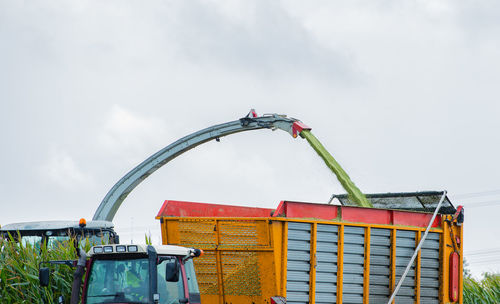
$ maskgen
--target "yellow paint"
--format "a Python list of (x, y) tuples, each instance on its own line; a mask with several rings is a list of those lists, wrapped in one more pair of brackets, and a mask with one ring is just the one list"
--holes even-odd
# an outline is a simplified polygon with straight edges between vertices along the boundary
[(163, 244), (168, 244), (168, 238), (167, 233), (168, 229), (167, 226), (168, 222), (167, 221), (163, 221), (161, 224), (161, 230), (162, 240)]
[(363, 297), (363, 303), (368, 304), (369, 304), (369, 299), (370, 269), (370, 241), (371, 227), (366, 227), (365, 230), (365, 243), (364, 260), (365, 258), (364, 265), (364, 277), (363, 288), (364, 292)]
[[(415, 231), (418, 243), (426, 228), (360, 223), (350, 223), (335, 221), (308, 219), (270, 218), (203, 218), (163, 217), (162, 230), (163, 244), (181, 245), (203, 249), (206, 255), (194, 260), (204, 304), (236, 303), (247, 304), (268, 303), (271, 296), (286, 296), (287, 271), (288, 225), (290, 221), (312, 224), (311, 236), (310, 303), (315, 303), (316, 284), (315, 280), (317, 224), (338, 225), (337, 296), (337, 303), (342, 303), (343, 273), (344, 226), (365, 227), (364, 273), (363, 288), (363, 303), (369, 302), (370, 263), (370, 231), (374, 228), (391, 229), (391, 271), (390, 290), (395, 288), (395, 241), (398, 230)], [(452, 244), (447, 224), (443, 219), (443, 225), (430, 230), (441, 234), (440, 255), (442, 266), (440, 270), (440, 303), (448, 303), (448, 273), (449, 269), (448, 258), (452, 250)], [(417, 304), (420, 300), (420, 253), (417, 257), (415, 295)], [(463, 227), (458, 227), (454, 224), (452, 228), (455, 235), (463, 236)], [(464, 246), (460, 245), (459, 252), (462, 259)], [(462, 289), (462, 278), (460, 276), (460, 293)], [(463, 301), (461, 294), (459, 304)]]
[[(441, 249), (441, 267), (444, 269), (449, 269), (449, 256), (452, 251), (450, 247), (445, 244), (451, 244), (451, 240), (449, 236), (448, 227), (448, 223), (444, 220), (443, 225), (444, 234), (442, 234)], [(446, 300), (446, 302), (450, 302), (449, 299), (449, 276), (447, 275), (442, 278), (440, 294), (440, 300), (443, 304)]]
[(337, 264), (337, 302), (338, 304), (342, 304), (343, 286), (343, 256), (344, 234), (344, 226), (342, 223), (338, 228), (338, 243)]
[[(281, 261), (282, 265), (282, 277), (279, 279), (281, 287), (282, 287), (281, 291), (282, 291), (280, 295), (286, 298), (286, 291), (287, 265), (287, 257), (288, 237), (288, 222), (282, 222), (283, 228), (283, 244), (282, 248), (283, 252), (283, 260)], [(279, 244), (276, 245), (279, 246)]]
[[(283, 255), (287, 253), (284, 245), (283, 235), (284, 231), (282, 223), (276, 222), (271, 222), (270, 225), (272, 225), (271, 230), (272, 234), (271, 235), (271, 244), (278, 244), (274, 248), (274, 260), (275, 273), (283, 276), (284, 267), (286, 267), (286, 263), (281, 262), (287, 258)], [(276, 279), (275, 282), (275, 286), (276, 290), (283, 292), (285, 288), (282, 284), (282, 280)], [(283, 246), (279, 246), (280, 243)]]
[(316, 270), (317, 262), (316, 255), (317, 223), (313, 223), (311, 231), (311, 237), (310, 241), (311, 246), (310, 251), (310, 282), (309, 299), (310, 303), (315, 303), (316, 277)]
[(460, 237), (461, 245), (460, 243), (459, 249), (460, 253), (459, 258), (460, 258), (459, 279), (459, 304), (463, 303), (463, 244), (462, 246), (463, 238), (463, 222), (461, 227), (457, 226), (456, 227), (457, 231), (458, 229), (458, 233), (457, 233)]
[[(391, 232), (391, 258), (390, 256), (391, 263), (391, 267), (390, 286), (390, 292), (391, 294), (394, 290), (396, 286), (396, 238), (397, 230), (393, 228)], [(394, 304), (396, 300), (393, 300), (392, 304)]]
[[(217, 286), (219, 287), (218, 292), (219, 290), (219, 295), (223, 295), (224, 294), (223, 285), (223, 280), (222, 276), (223, 270), (222, 271), (221, 253), (220, 251), (216, 251), (216, 257), (217, 277)], [(220, 228), (219, 223), (220, 222), (216, 221), (215, 229), (216, 233), (216, 249), (219, 245), (220, 241)], [(222, 304), (224, 303), (224, 298), (223, 296), (219, 296), (219, 303)]]
[[(441, 239), (441, 267), (442, 281), (440, 293), (440, 301), (447, 303), (463, 303), (463, 244), (462, 246), (463, 238), (463, 226), (457, 226), (455, 222), (451, 222), (445, 221), (445, 219), (451, 220), (451, 216), (442, 216), (443, 226), (443, 233)], [(450, 234), (450, 225), (454, 236), (459, 236), (461, 242), (459, 247), (457, 248), (460, 259), (459, 274), (459, 293), (458, 302), (451, 302), (449, 295), (450, 291), (449, 286), (449, 269), (450, 265), (449, 261), (451, 253), (454, 251), (454, 246), (452, 237)]]
[[(397, 229), (413, 231), (425, 231), (425, 228), (421, 227), (413, 226), (408, 226), (384, 224), (376, 224), (366, 223), (352, 222), (333, 220), (312, 219), (293, 218), (289, 218), (275, 217), (273, 218), (269, 218), (270, 221), (275, 222), (286, 222), (290, 221), (297, 222), (309, 223), (314, 222), (318, 224), (344, 224), (349, 226), (358, 227), (365, 227), (391, 229), (395, 228)], [(430, 228), (429, 232), (433, 232), (442, 233), (443, 229), (440, 227)], [(185, 220), (185, 217), (168, 217), (168, 219), (173, 220)], [(234, 220), (234, 217), (220, 217), (219, 220)], [(260, 217), (261, 218), (245, 218), (245, 220), (261, 220), (264, 218)]]

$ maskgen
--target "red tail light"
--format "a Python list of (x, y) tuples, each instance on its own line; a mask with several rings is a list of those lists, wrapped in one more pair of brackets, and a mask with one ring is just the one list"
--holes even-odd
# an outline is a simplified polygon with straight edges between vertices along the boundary
[(449, 272), (449, 289), (450, 295), (449, 293), (450, 300), (454, 302), (458, 301), (459, 285), (459, 256), (457, 252), (453, 252), (450, 256), (450, 260), (449, 263), (450, 267)]

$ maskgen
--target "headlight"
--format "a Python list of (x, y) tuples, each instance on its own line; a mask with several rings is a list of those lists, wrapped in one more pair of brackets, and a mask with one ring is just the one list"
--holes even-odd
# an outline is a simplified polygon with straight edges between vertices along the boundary
[(116, 252), (126, 252), (126, 246), (116, 246)]

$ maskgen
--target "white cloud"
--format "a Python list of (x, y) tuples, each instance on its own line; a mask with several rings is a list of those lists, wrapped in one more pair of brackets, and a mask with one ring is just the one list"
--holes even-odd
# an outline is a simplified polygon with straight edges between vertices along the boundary
[[(159, 1), (72, 1), (53, 0), (32, 2), (0, 1), (0, 67), (0, 121), (2, 170), (0, 192), (8, 205), (2, 211), (3, 220), (17, 219), (19, 206), (30, 205), (32, 216), (42, 217), (28, 202), (40, 202), (38, 211), (51, 210), (68, 205), (68, 200), (90, 213), (116, 181), (139, 162), (175, 139), (205, 127), (240, 117), (254, 106), (259, 113), (280, 112), (302, 119), (331, 151), (363, 191), (376, 192), (447, 188), (453, 194), (498, 188), (500, 173), (498, 132), (500, 128), (498, 94), (499, 73), (500, 1), (491, 0), (345, 1), (333, 0), (242, 1), (232, 0)], [(158, 203), (165, 198), (221, 202), (237, 202), (273, 207), (280, 198), (324, 201), (335, 189), (336, 182), (303, 142), (263, 132), (257, 135), (242, 134), (190, 151), (137, 187), (116, 216), (117, 226), (129, 226), (127, 214), (134, 216), (138, 227), (150, 225)], [(465, 247), (500, 246), (496, 240), (474, 237), (493, 230), (495, 207), (468, 212)], [(51, 151), (47, 159), (37, 151)], [(137, 213), (137, 205), (150, 207)], [(249, 138), (252, 144), (241, 143)]]
[(154, 117), (145, 117), (131, 111), (121, 106), (115, 104), (111, 108), (109, 115), (109, 119), (105, 121), (98, 138), (99, 145), (103, 147), (106, 153), (110, 153), (115, 156), (119, 155), (127, 157), (137, 158), (138, 160), (151, 152), (154, 147), (158, 147), (164, 144), (166, 136), (166, 127), (163, 121)]
[(91, 183), (91, 178), (84, 173), (68, 152), (56, 148), (52, 148), (49, 156), (45, 164), (40, 167), (40, 173), (43, 178), (47, 178), (51, 182), (58, 186), (68, 189), (78, 189)]
[(229, 5), (211, 1), (182, 2), (174, 7), (178, 17), (167, 21), (166, 32), (176, 39), (173, 47), (177, 49), (179, 57), (201, 66), (245, 74), (249, 73), (265, 79), (271, 79), (312, 77), (317, 81), (321, 82), (334, 80), (340, 82), (350, 81), (356, 74), (352, 58), (335, 48), (327, 47), (315, 39), (299, 20), (290, 15), (281, 3), (265, 1), (257, 1), (250, 4), (233, 3)]

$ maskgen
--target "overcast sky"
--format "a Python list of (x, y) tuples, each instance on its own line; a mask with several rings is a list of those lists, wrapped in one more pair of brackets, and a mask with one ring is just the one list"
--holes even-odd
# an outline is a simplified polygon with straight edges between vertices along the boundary
[[(212, 125), (238, 119), (254, 107), (259, 114), (279, 112), (300, 119), (309, 126), (365, 193), (393, 192), (447, 189), (454, 205), (465, 204), (465, 255), (473, 272), (500, 271), (500, 117), (500, 1), (427, 0), (399, 1), (66, 1), (0, 1), (0, 163), (0, 224), (34, 220), (91, 218), (103, 197), (124, 174), (156, 151), (187, 134)], [(154, 242), (160, 242), (159, 224), (154, 218), (165, 199), (270, 207), (275, 208), (282, 199), (325, 203), (333, 193), (345, 193), (335, 178), (305, 141), (282, 132), (260, 131), (237, 134), (196, 148), (171, 162), (137, 187), (125, 201), (113, 220), (123, 240), (143, 241), (145, 233), (151, 233)]]

